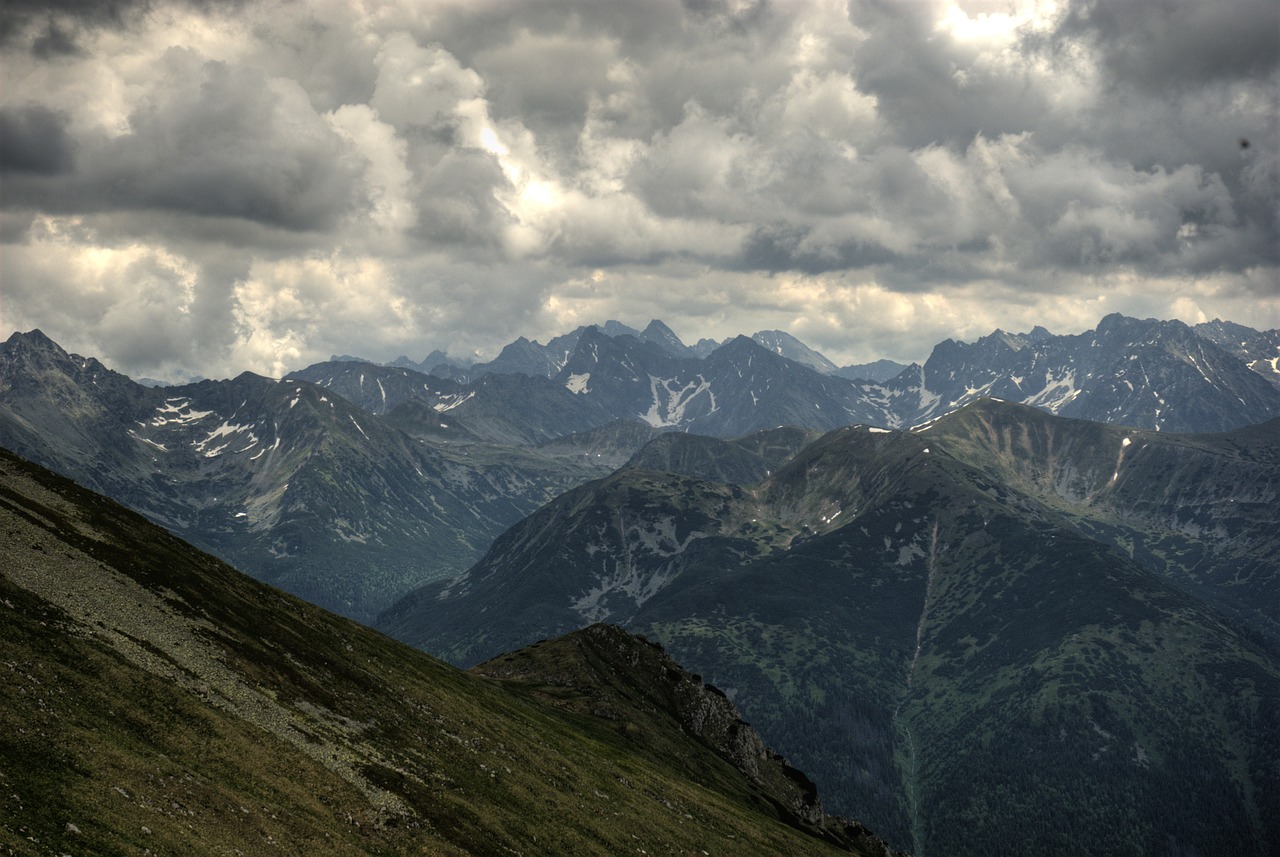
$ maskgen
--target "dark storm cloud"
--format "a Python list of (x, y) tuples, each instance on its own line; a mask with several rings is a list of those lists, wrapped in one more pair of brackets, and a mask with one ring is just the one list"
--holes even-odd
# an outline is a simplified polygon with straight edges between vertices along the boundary
[(132, 201), (135, 206), (184, 211), (206, 216), (239, 218), (287, 229), (325, 229), (334, 226), (353, 203), (354, 184), (350, 166), (342, 162), (342, 144), (323, 123), (308, 120), (305, 96), (274, 89), (258, 74), (217, 63), (202, 63), (197, 70), (188, 56), (172, 56), (170, 66), (184, 75), (184, 85), (171, 95), (168, 103), (149, 105), (130, 118), (133, 133), (112, 141), (104, 150), (100, 185), (104, 205)]
[[(153, 0), (104, 3), (18, 1), (7, 5), (0, 32), (8, 80), (0, 97), (3, 239), (19, 243), (0, 258), (17, 318), (55, 317), (118, 342), (114, 352), (138, 364), (239, 354), (262, 371), (311, 353), (360, 352), (353, 316), (392, 353), (420, 351), (413, 337), (468, 349), (629, 313), (690, 322), (680, 333), (723, 335), (786, 323), (775, 317), (708, 332), (696, 320), (783, 315), (837, 340), (842, 326), (876, 314), (931, 338), (948, 312), (1012, 329), (1001, 294), (1017, 294), (1026, 317), (1044, 305), (1082, 325), (1113, 308), (1149, 314), (1200, 311), (1197, 301), (1264, 294), (1280, 261), (1275, 3), (1077, 2), (1066, 7), (998, 0), (739, 2), (732, 0), (487, 0), (483, 2), (247, 2), (230, 15), (224, 3)], [(180, 333), (144, 336), (131, 318)], [(73, 299), (81, 279), (96, 296), (81, 307)]]
[(74, 31), (54, 20), (48, 20), (44, 30), (33, 41), (31, 49), (33, 54), (42, 59), (48, 59), (64, 56), (68, 57), (79, 55), (82, 51), (75, 38)]
[(797, 271), (807, 274), (819, 274), (856, 268), (868, 268), (903, 261), (898, 253), (873, 242), (849, 241), (836, 244), (828, 243), (814, 244), (810, 231), (793, 225), (780, 224), (760, 227), (753, 231), (743, 249), (740, 259), (741, 269), (762, 271), (774, 274), (786, 271)]
[(24, 173), (51, 176), (70, 172), (74, 168), (75, 144), (67, 132), (70, 117), (64, 112), (56, 111), (37, 104), (15, 108), (0, 108), (0, 172)]
[(138, 11), (150, 6), (149, 0), (6, 0), (3, 13), (0, 17), (0, 46), (7, 45), (31, 29), (47, 27), (57, 20), (67, 21), (71, 26), (102, 26), (121, 27)]
[[(85, 51), (83, 44), (86, 35), (102, 28), (119, 31), (134, 27), (153, 9), (166, 4), (157, 0), (5, 0), (0, 20), (0, 49), (21, 45), (28, 48), (35, 57), (47, 60), (84, 55)], [(225, 8), (234, 9), (244, 6), (248, 0), (177, 0), (176, 5), (200, 12)]]
[(503, 228), (510, 224), (511, 218), (495, 197), (494, 188), (505, 186), (506, 180), (492, 157), (474, 150), (449, 150), (423, 176), (417, 198), (419, 213), (415, 233), (430, 243), (469, 247), (476, 251), (483, 250), (492, 255), (498, 251), (498, 238)]
[(1072, 0), (1056, 36), (1062, 39), (1086, 38), (1100, 49), (1103, 60), (1116, 81), (1158, 91), (1173, 88), (1197, 88), (1226, 79), (1262, 77), (1274, 71), (1280, 63), (1280, 9), (1273, 0), (1234, 0), (1229, 4), (1204, 3), (1199, 0)]
[(81, 143), (80, 170), (67, 177), (75, 145), (66, 132), (66, 117), (36, 106), (5, 112), (0, 129), (5, 134), (5, 166), (10, 169), (42, 174), (9, 183), (3, 198), (6, 207), (39, 207), (67, 213), (118, 210), (158, 210), (203, 217), (236, 218), (284, 230), (327, 230), (358, 203), (353, 165), (346, 159), (343, 143), (310, 110), (303, 95), (272, 84), (254, 72), (200, 59), (177, 47), (166, 54), (156, 73), (171, 79), (170, 87), (129, 116), (130, 132), (116, 137), (89, 134)]
[(1004, 133), (1019, 133), (1037, 126), (1043, 119), (1049, 95), (1022, 74), (974, 63), (974, 48), (959, 44), (937, 31), (934, 18), (938, 6), (928, 3), (854, 2), (849, 5), (852, 21), (876, 36), (865, 40), (848, 56), (849, 68), (861, 90), (876, 95), (897, 143), (913, 148), (938, 143), (963, 146), (980, 132), (992, 136)]

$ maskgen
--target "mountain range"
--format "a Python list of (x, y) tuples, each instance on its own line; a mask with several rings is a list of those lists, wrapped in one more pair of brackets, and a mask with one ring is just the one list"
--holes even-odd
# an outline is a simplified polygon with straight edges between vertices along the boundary
[[(728, 339), (707, 354), (684, 346), (668, 327), (655, 320), (640, 333), (619, 324), (580, 328), (543, 346), (523, 339), (508, 346), (494, 362), (430, 376), (404, 367), (347, 362), (315, 364), (288, 376), (325, 386), (376, 414), (389, 411), (407, 399), (418, 399), (453, 415), (494, 442), (530, 443), (620, 418), (639, 419), (659, 428), (730, 437), (781, 424), (824, 430), (861, 422), (896, 429), (918, 424), (988, 396), (1028, 404), (1059, 415), (1173, 432), (1223, 431), (1280, 416), (1280, 331), (1261, 332), (1218, 320), (1192, 328), (1178, 321), (1139, 320), (1110, 314), (1093, 331), (1058, 337), (1039, 327), (1024, 335), (997, 331), (970, 344), (948, 340), (937, 345), (924, 365), (870, 364), (839, 368), (782, 330)], [(495, 378), (526, 376), (524, 387), (498, 383)]]
[(766, 747), (723, 694), (681, 668), (657, 645), (602, 625), (510, 655), (467, 673), (252, 580), (105, 498), (0, 450), (0, 674), (0, 849), (11, 854), (512, 854), (727, 853), (892, 855), (864, 826), (825, 814), (810, 780)]
[(485, 369), (456, 367), (462, 380), (348, 358), (310, 366), (279, 382), (246, 373), (234, 379), (159, 388), (136, 383), (90, 358), (69, 354), (38, 331), (14, 335), (0, 347), (0, 444), (124, 503), (251, 574), (341, 613), (367, 621), (424, 581), (455, 576), (475, 562), (498, 534), (561, 492), (610, 472), (658, 432), (691, 432), (730, 439), (783, 425), (819, 431), (860, 423), (892, 428), (919, 424), (986, 395), (1031, 403), (1047, 411), (1167, 431), (1218, 431), (1259, 423), (1280, 413), (1280, 390), (1264, 377), (1274, 363), (1276, 336), (1220, 321), (1201, 326), (1109, 316), (1093, 331), (1074, 336), (996, 333), (970, 344), (943, 342), (923, 365), (912, 365), (885, 382), (846, 379), (829, 361), (780, 330), (688, 347), (657, 320), (640, 332), (616, 323), (578, 329), (543, 346), (520, 339)]
[[(519, 340), (488, 366), (386, 366), (339, 358), (278, 380), (252, 376), (148, 387), (61, 348), (36, 330), (0, 344), (0, 445), (120, 502), (256, 577), (463, 665), (497, 657), (478, 670), (574, 721), (603, 712), (609, 734), (651, 734), (640, 712), (667, 711), (682, 728), (715, 721), (700, 743), (755, 752), (740, 772), (769, 757), (718, 702), (688, 709), (684, 678), (662, 686), (666, 655), (596, 623), (611, 622), (639, 632), (716, 684), (763, 736), (819, 782), (828, 804), (918, 854), (1265, 854), (1280, 851), (1280, 833), (1266, 808), (1279, 802), (1280, 602), (1277, 331), (1111, 317), (1075, 336), (996, 332), (973, 343), (941, 342), (928, 360), (881, 380), (855, 367), (840, 368), (779, 330), (686, 347), (665, 325), (585, 327), (545, 345)], [(851, 826), (814, 820), (807, 781), (774, 765), (751, 788), (792, 783), (763, 802), (835, 845), (850, 845)], [(254, 665), (248, 674), (319, 670), (290, 646), (309, 646), (352, 627), (329, 618), (305, 632), (276, 614), (255, 617), (293, 636), (269, 639), (295, 666)], [(363, 722), (369, 718), (289, 689), (287, 697)], [(266, 592), (221, 576), (200, 599), (225, 585), (270, 604)], [(416, 788), (375, 765), (361, 782)], [(467, 851), (496, 828), (468, 821)], [(648, 678), (638, 687), (611, 674), (629, 665)], [(161, 645), (132, 626), (110, 637)], [(570, 639), (501, 657), (534, 641), (570, 633)], [(151, 694), (154, 685), (107, 670), (106, 675)], [(38, 717), (26, 696), (15, 723)], [(661, 742), (653, 751), (678, 758), (687, 751)], [(32, 557), (21, 538), (6, 556)], [(33, 645), (52, 643), (26, 624)], [(127, 708), (123, 689), (107, 710)]]
[(345, 615), (369, 620), (400, 594), (433, 577), (454, 575), (472, 563), (497, 534), (561, 491), (613, 468), (578, 455), (507, 449), (494, 456), (483, 445), (458, 446), (429, 440), (432, 433), (451, 437), (449, 423), (407, 409), (402, 422), (376, 417), (316, 385), (293, 381), (279, 382), (246, 373), (234, 379), (163, 388), (144, 387), (90, 359), (69, 354), (38, 332), (11, 337), (0, 352), (0, 445), (102, 492), (257, 577)]
[(913, 432), (851, 426), (785, 449), (753, 472), (739, 467), (744, 441), (702, 440), (675, 453), (647, 446), (633, 461), (664, 469), (627, 468), (566, 493), (499, 537), (485, 557), (464, 575), (425, 587), (384, 614), (380, 628), (463, 665), (523, 642), (605, 620), (639, 631), (724, 689), (763, 735), (814, 775), (835, 808), (856, 813), (894, 844), (921, 854), (1210, 853), (1269, 854), (1280, 848), (1280, 830), (1269, 810), (1280, 797), (1274, 761), (1280, 744), (1280, 627), (1275, 610), (1279, 591), (1280, 420), (1217, 435), (1175, 435), (1062, 418), (1010, 403), (982, 399)]

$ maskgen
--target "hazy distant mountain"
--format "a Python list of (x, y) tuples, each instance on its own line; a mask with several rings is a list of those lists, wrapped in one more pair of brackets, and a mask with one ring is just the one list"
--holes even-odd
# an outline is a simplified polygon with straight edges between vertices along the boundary
[(643, 331), (635, 337), (644, 342), (655, 344), (668, 354), (678, 357), (696, 357), (697, 355), (687, 346), (678, 337), (667, 325), (659, 320), (655, 319), (650, 322)]
[(710, 338), (701, 338), (698, 342), (691, 346), (689, 346), (691, 353), (695, 356), (700, 358), (705, 357), (718, 348), (722, 343)]
[(831, 374), (837, 370), (836, 365), (823, 355), (812, 349), (790, 334), (780, 330), (757, 331), (751, 338), (762, 346), (778, 355), (802, 364), (822, 374)]
[[(1269, 854), (1280, 846), (1280, 827), (1265, 808), (1280, 798), (1280, 784), (1270, 764), (1280, 729), (1280, 671), (1274, 610), (1280, 566), (1280, 462), (1275, 423), (1222, 435), (1179, 436), (1063, 419), (1011, 404), (983, 400), (916, 434), (846, 427), (810, 443), (758, 484), (746, 487), (646, 469), (626, 469), (561, 496), (501, 536), (482, 560), (459, 579), (430, 585), (384, 614), (379, 625), (392, 634), (464, 664), (504, 648), (606, 619), (658, 638), (681, 660), (725, 689), (762, 733), (813, 774), (834, 805), (857, 810), (900, 847), (942, 854), (1195, 853)], [(699, 462), (736, 460), (704, 442)]]
[(890, 360), (882, 359), (869, 363), (848, 365), (834, 370), (832, 374), (853, 380), (866, 380), (878, 382), (884, 382), (896, 376), (906, 369), (907, 365)]
[(631, 337), (610, 338), (599, 332), (588, 332), (556, 379), (584, 400), (593, 402), (602, 410), (616, 415), (640, 419), (658, 428), (686, 430), (721, 437), (731, 437), (781, 425), (826, 429), (851, 422), (889, 419), (882, 409), (869, 402), (864, 390), (852, 382), (826, 376), (771, 352), (752, 340), (742, 336), (722, 346), (705, 359), (674, 357), (657, 346)]
[(545, 377), (520, 374), (485, 373), (473, 382), (459, 382), (406, 369), (355, 363), (320, 363), (287, 375), (287, 379), (307, 381), (333, 392), (373, 414), (389, 414), (404, 402), (418, 401), (438, 412), (447, 426), (452, 419), (465, 426), (471, 438), (502, 444), (534, 444), (601, 425), (613, 419), (612, 414), (599, 408), (596, 403), (576, 397), (562, 386)]
[(1197, 335), (1209, 340), (1244, 361), (1249, 368), (1264, 377), (1275, 386), (1280, 386), (1280, 330), (1259, 331), (1234, 323), (1215, 319), (1214, 321), (1195, 325), (1193, 329)]
[[(739, 336), (699, 359), (658, 321), (636, 336), (621, 325), (581, 328), (555, 376), (491, 373), (463, 383), (396, 367), (346, 361), (314, 365), (279, 383), (253, 376), (165, 388), (146, 388), (88, 358), (70, 356), (37, 332), (14, 335), (0, 352), (0, 442), (133, 506), (255, 574), (352, 615), (365, 615), (416, 582), (459, 572), (475, 559), (497, 533), (559, 492), (605, 472), (636, 449), (618, 447), (607, 458), (537, 455), (536, 447), (621, 420), (731, 439), (781, 425), (823, 431), (851, 424), (901, 426), (925, 422), (988, 393), (1053, 412), (1146, 428), (1220, 430), (1261, 422), (1280, 413), (1280, 391), (1237, 357), (1179, 323), (1107, 317), (1094, 332), (1062, 337), (1037, 329), (1028, 334), (995, 333), (972, 344), (942, 342), (927, 362), (881, 384), (825, 375)], [(1222, 325), (1218, 334), (1240, 337), (1240, 330)]]
[(902, 425), (919, 424), (987, 396), (1030, 405), (1058, 415), (1165, 431), (1186, 432), (1221, 431), (1261, 422), (1280, 414), (1280, 392), (1240, 360), (1178, 321), (1139, 320), (1114, 314), (1103, 319), (1095, 330), (1072, 336), (1054, 336), (1039, 328), (1026, 335), (998, 331), (971, 344), (947, 340), (936, 347), (924, 366), (913, 366), (885, 384)]
[(388, 365), (394, 367), (404, 368), (428, 374), (439, 367), (456, 367), (465, 368), (460, 362), (451, 358), (444, 352), (437, 349), (432, 351), (419, 363), (404, 355), (398, 357)]
[(890, 857), (884, 845), (861, 826), (825, 815), (810, 780), (768, 749), (723, 694), (683, 670), (656, 645), (603, 625), (500, 658), (473, 676), (249, 579), (104, 498), (0, 450), (0, 642), (7, 668), (0, 714), (5, 790), (0, 842), (13, 853), (126, 853), (485, 854), (745, 853), (786, 855), (849, 853)]
[[(523, 339), (509, 345), (495, 362), (447, 372), (455, 387), (434, 379), (388, 380), (381, 370), (319, 364), (290, 375), (324, 384), (378, 414), (407, 397), (419, 397), (441, 410), (458, 408), (458, 417), (476, 421), (481, 407), (497, 421), (488, 434), (481, 419), (473, 428), (496, 442), (541, 442), (561, 432), (579, 431), (616, 419), (641, 419), (658, 428), (730, 437), (783, 423), (821, 430), (860, 422), (897, 428), (923, 423), (987, 395), (1030, 405), (1055, 414), (1168, 431), (1220, 431), (1260, 422), (1280, 414), (1280, 382), (1280, 341), (1280, 331), (1259, 332), (1221, 321), (1194, 330), (1180, 323), (1111, 316), (1104, 318), (1096, 330), (1073, 336), (1055, 336), (1040, 326), (1023, 335), (997, 331), (972, 343), (940, 342), (924, 365), (905, 367), (887, 360), (840, 368), (784, 331), (764, 331), (714, 346), (708, 339), (689, 349), (659, 320), (640, 333), (615, 322), (599, 327), (583, 327), (544, 346)], [(536, 379), (518, 393), (519, 409), (539, 414), (526, 428), (476, 386), (483, 377), (507, 374)], [(556, 385), (574, 394), (578, 401), (565, 398)], [(483, 400), (462, 406), (473, 395)]]

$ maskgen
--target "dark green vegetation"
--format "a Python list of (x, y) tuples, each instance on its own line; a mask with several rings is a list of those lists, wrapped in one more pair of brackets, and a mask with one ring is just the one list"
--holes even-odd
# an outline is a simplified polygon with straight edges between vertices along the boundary
[[(593, 478), (505, 532), (465, 576), (417, 591), (384, 614), (384, 629), (463, 663), (605, 619), (641, 629), (724, 687), (765, 734), (822, 783), (831, 803), (927, 853), (1280, 851), (1267, 805), (1276, 801), (1278, 483), (1275, 422), (1218, 435), (1174, 436), (1058, 419), (1020, 407), (974, 400), (992, 391), (1060, 413), (1153, 426), (1227, 428), (1275, 415), (1280, 399), (1262, 375), (1274, 337), (1227, 347), (1244, 330), (1219, 325), (1209, 340), (1179, 323), (1109, 317), (1094, 331), (1072, 337), (998, 332), (973, 344), (942, 343), (928, 362), (880, 385), (818, 374), (743, 337), (697, 355), (655, 329), (648, 339), (585, 328), (562, 354), (525, 342), (494, 365), (545, 365), (532, 376), (491, 372), (449, 380), (360, 363), (322, 365), (329, 386), (252, 376), (153, 390), (30, 333), (0, 345), (0, 442), (109, 494), (261, 578), (366, 620), (412, 587), (468, 567), (499, 532), (560, 492)], [(656, 433), (659, 428), (736, 434), (785, 423), (826, 429), (856, 420), (899, 425), (972, 404), (914, 433), (845, 427), (810, 443), (801, 429), (771, 429), (731, 441)]]
[(861, 825), (825, 815), (813, 782), (767, 746), (722, 692), (681, 668), (659, 645), (630, 634), (614, 625), (596, 624), (580, 631), (506, 654), (474, 667), (471, 671), (526, 688), (560, 709), (612, 720), (629, 739), (695, 781), (702, 777), (703, 758), (688, 753), (690, 738), (710, 748), (761, 788), (776, 814), (798, 828), (808, 830), (825, 840), (864, 853), (889, 855), (886, 845)]
[(1021, 406), (983, 400), (915, 434), (848, 427), (822, 436), (756, 485), (734, 486), (648, 470), (626, 470), (568, 493), (501, 536), (485, 559), (456, 581), (426, 588), (385, 615), (387, 629), (464, 664), (536, 637), (605, 618), (641, 631), (726, 692), (762, 734), (817, 780), (829, 804), (919, 854), (1270, 854), (1280, 852), (1280, 825), (1271, 809), (1280, 802), (1280, 661), (1273, 638), (1280, 480), (1274, 424), (1219, 435), (1169, 436), (1056, 418)]
[(952, 454), (996, 480), (1037, 499), (1065, 515), (1083, 533), (1111, 545), (1180, 588), (1219, 607), (1280, 646), (1280, 514), (1280, 419), (1218, 435), (1174, 435), (1053, 417), (1033, 409), (986, 400), (949, 416), (923, 434), (931, 441), (936, 438)]
[(673, 433), (662, 435), (646, 445), (626, 462), (627, 468), (657, 470), (697, 477), (704, 480), (739, 485), (751, 484), (762, 480), (820, 434), (816, 431), (789, 427), (757, 431), (740, 439), (726, 440), (685, 433)]
[(259, 853), (316, 854), (758, 854), (887, 853), (864, 829), (823, 816), (806, 779), (769, 753), (721, 696), (684, 672), (652, 645), (612, 629), (595, 629), (572, 640), (550, 642), (488, 668), (503, 680), (471, 675), (252, 580), (109, 501), (0, 451), (0, 851), (15, 854)]

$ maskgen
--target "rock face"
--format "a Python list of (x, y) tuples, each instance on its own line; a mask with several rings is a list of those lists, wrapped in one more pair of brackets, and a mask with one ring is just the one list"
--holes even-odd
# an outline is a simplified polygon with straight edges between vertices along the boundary
[[(722, 691), (681, 667), (660, 645), (608, 624), (598, 623), (574, 633), (492, 659), (473, 668), (472, 672), (493, 678), (535, 686), (561, 706), (617, 722), (620, 730), (637, 741), (649, 741), (662, 732), (662, 721), (674, 718), (679, 730), (706, 745), (762, 789), (766, 797), (783, 810), (793, 824), (811, 828), (821, 835), (856, 846), (866, 854), (892, 854), (884, 842), (869, 834), (861, 824), (830, 816), (824, 811), (814, 782), (769, 747)], [(639, 711), (644, 722), (632, 721)]]
[(1280, 395), (1258, 371), (1252, 371), (1244, 361), (1180, 322), (1130, 318), (1114, 313), (1102, 319), (1095, 330), (1059, 337), (1039, 328), (1027, 334), (1012, 334), (999, 330), (970, 344), (948, 340), (938, 345), (922, 367), (913, 367), (884, 385), (891, 390), (904, 425), (920, 424), (987, 396), (1030, 405), (1057, 415), (1169, 432), (1215, 432), (1255, 424), (1280, 415)]

